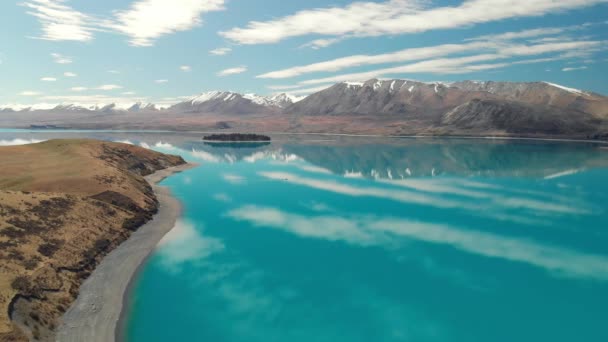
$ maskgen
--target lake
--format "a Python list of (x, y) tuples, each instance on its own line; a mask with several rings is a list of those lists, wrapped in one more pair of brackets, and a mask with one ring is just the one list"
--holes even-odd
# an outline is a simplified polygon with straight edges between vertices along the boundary
[(471, 139), (390, 139), (319, 136), (276, 136), (271, 144), (210, 144), (200, 141), (201, 135), (160, 132), (35, 132), (0, 130), (0, 142), (37, 141), (55, 137), (91, 137), (134, 144), (178, 155), (201, 166), (168, 178), (163, 182), (184, 205), (183, 218), (161, 243), (136, 280), (128, 306), (125, 334), (127, 341), (537, 341), (608, 341), (608, 152), (593, 144)]

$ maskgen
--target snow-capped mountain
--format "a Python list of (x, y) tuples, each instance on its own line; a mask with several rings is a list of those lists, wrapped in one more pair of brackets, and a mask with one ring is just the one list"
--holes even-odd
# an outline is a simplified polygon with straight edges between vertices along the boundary
[(226, 91), (210, 91), (192, 97), (171, 107), (172, 111), (196, 113), (236, 114), (276, 113), (301, 99), (297, 97), (286, 94), (280, 94), (269, 96), (262, 96), (254, 94), (243, 94)]
[(377, 134), (412, 135), (419, 134), (561, 136), (601, 139), (608, 138), (608, 97), (548, 82), (481, 82), (477, 81), (443, 82), (423, 82), (399, 79), (387, 80), (372, 79), (365, 82), (341, 82), (302, 99), (286, 94), (264, 96), (224, 91), (215, 91), (199, 94), (167, 108), (148, 103), (74, 104), (23, 106), (18, 105), (0, 106), (0, 127), (21, 127), (33, 124), (43, 124), (74, 127), (120, 127), (188, 129), (227, 129), (247, 131), (264, 130), (302, 132)]
[(381, 80), (373, 79), (362, 83), (352, 82), (339, 83), (317, 93), (310, 95), (305, 99), (287, 108), (285, 112), (301, 115), (316, 115), (373, 114), (389, 114), (407, 116), (423, 115), (428, 119), (473, 100), (516, 101), (527, 105), (555, 107), (567, 110), (585, 112), (597, 117), (608, 118), (608, 99), (603, 96), (546, 82), (486, 82), (466, 81), (450, 83), (442, 82), (432, 82), (428, 83), (408, 80)]

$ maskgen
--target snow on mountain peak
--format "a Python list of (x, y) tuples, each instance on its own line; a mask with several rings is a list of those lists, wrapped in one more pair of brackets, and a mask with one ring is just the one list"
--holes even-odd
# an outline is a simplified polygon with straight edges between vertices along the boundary
[(564, 86), (552, 83), (546, 82), (543, 81), (543, 83), (569, 92), (581, 95), (588, 94), (578, 89), (566, 87)]

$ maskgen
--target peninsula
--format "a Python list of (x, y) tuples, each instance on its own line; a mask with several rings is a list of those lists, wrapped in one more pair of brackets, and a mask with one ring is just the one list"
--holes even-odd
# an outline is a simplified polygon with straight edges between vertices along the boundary
[(188, 166), (180, 156), (167, 155), (135, 146), (124, 144), (80, 139), (76, 140), (52, 140), (36, 144), (0, 148), (1, 169), (0, 177), (0, 341), (55, 340), (55, 333), (61, 318), (78, 296), (81, 284), (87, 279), (104, 257), (127, 239), (159, 211), (159, 202), (153, 188), (144, 178), (164, 169)]

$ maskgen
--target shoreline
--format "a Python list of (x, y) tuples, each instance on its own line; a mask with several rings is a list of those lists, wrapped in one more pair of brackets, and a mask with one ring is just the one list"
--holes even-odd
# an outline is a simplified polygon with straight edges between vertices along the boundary
[(164, 179), (174, 174), (193, 168), (196, 164), (187, 163), (182, 165), (161, 170), (145, 177), (146, 181), (151, 185), (159, 202), (159, 210), (152, 220), (143, 225), (124, 242), (105, 256), (90, 276), (80, 287), (78, 297), (62, 317), (62, 321), (56, 331), (56, 341), (69, 342), (89, 341), (94, 342), (104, 342), (117, 340), (122, 338), (127, 298), (134, 281), (146, 259), (152, 254), (158, 243), (174, 226), (181, 213), (182, 208), (180, 202), (172, 196), (168, 187), (157, 185)]

